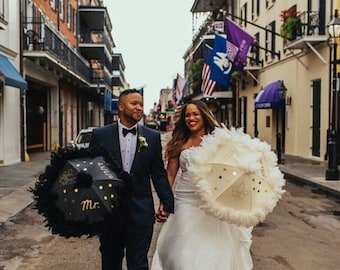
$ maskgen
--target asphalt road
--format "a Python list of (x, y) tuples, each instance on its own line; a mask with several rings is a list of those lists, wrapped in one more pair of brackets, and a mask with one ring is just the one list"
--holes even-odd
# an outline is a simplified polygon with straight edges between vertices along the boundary
[[(254, 228), (253, 233), (253, 243), (251, 249), (255, 270), (320, 270), (339, 269), (340, 263), (339, 249), (340, 245), (340, 202), (335, 198), (315, 193), (307, 186), (301, 187), (287, 183), (286, 187), (287, 191), (272, 213), (268, 215), (265, 221)], [(43, 218), (32, 208), (28, 207), (13, 218), (0, 227), (0, 270), (58, 270), (62, 269), (69, 270), (91, 270), (100, 269), (100, 257), (97, 238), (71, 238), (67, 239), (51, 234), (43, 224)], [(149, 253), (151, 261), (155, 246), (155, 242), (161, 225), (156, 224), (153, 242)]]

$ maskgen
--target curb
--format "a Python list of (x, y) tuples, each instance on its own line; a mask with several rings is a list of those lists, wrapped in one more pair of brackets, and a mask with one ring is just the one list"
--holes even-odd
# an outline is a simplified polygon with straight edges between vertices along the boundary
[(297, 175), (296, 173), (294, 174), (291, 173), (283, 170), (281, 168), (282, 173), (284, 174), (284, 178), (288, 181), (298, 182), (298, 183), (310, 186), (318, 189), (321, 190), (327, 194), (331, 195), (337, 198), (340, 198), (340, 191), (334, 189), (324, 184), (320, 181), (311, 180)]

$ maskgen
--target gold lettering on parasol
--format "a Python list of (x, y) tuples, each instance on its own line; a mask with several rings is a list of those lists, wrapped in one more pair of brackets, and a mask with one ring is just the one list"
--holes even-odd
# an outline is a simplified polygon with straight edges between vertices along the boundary
[(90, 199), (85, 200), (81, 201), (82, 208), (81, 210), (83, 211), (92, 210), (100, 208), (100, 205), (98, 201), (94, 201)]
[(67, 184), (69, 182), (74, 180), (74, 171), (71, 169), (67, 169), (69, 170), (65, 170), (59, 177), (59, 182), (62, 184)]
[(97, 164), (99, 168), (105, 176), (106, 176), (110, 179), (114, 179), (115, 177), (105, 164), (101, 162), (98, 162)]

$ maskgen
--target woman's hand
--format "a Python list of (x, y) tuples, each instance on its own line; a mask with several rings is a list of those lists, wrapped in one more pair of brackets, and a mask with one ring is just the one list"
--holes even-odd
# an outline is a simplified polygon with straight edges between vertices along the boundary
[(155, 214), (156, 221), (160, 222), (164, 222), (167, 221), (168, 217), (169, 217), (169, 213), (165, 211), (164, 212), (163, 205), (161, 202), (156, 213)]

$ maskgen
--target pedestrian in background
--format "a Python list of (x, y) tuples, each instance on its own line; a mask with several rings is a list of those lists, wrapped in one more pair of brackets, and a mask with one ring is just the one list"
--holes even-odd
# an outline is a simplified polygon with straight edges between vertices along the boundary
[[(130, 89), (122, 92), (118, 100), (119, 120), (116, 122), (93, 130), (90, 146), (103, 146), (122, 167), (126, 172), (130, 173), (133, 177), (130, 194), (127, 200), (126, 218), (124, 228), (121, 232), (105, 232), (100, 235), (100, 249), (102, 261), (102, 270), (118, 270), (122, 269), (122, 262), (125, 255), (126, 258), (128, 270), (148, 270), (148, 260), (147, 255), (150, 245), (152, 237), (155, 218), (159, 221), (166, 221), (170, 213), (174, 213), (174, 200), (172, 191), (167, 176), (163, 161), (161, 141), (159, 132), (138, 124), (143, 116), (143, 98), (137, 89)], [(155, 211), (151, 186), (151, 180), (160, 200), (160, 206), (155, 215)]]
[[(170, 216), (168, 220), (163, 226), (160, 232), (155, 253), (153, 257), (152, 270), (186, 270), (190, 269), (201, 270), (248, 270), (252, 268), (252, 260), (250, 255), (251, 233), (252, 228), (247, 228), (227, 223), (209, 215), (201, 208), (193, 177), (187, 169), (190, 164), (191, 151), (200, 145), (203, 136), (212, 133), (218, 125), (207, 105), (201, 101), (194, 100), (184, 105), (180, 117), (177, 121), (171, 138), (167, 144), (166, 151), (166, 156), (168, 160), (167, 171), (171, 187), (175, 184), (175, 214)], [(177, 173), (180, 168), (181, 173), (175, 183)]]

